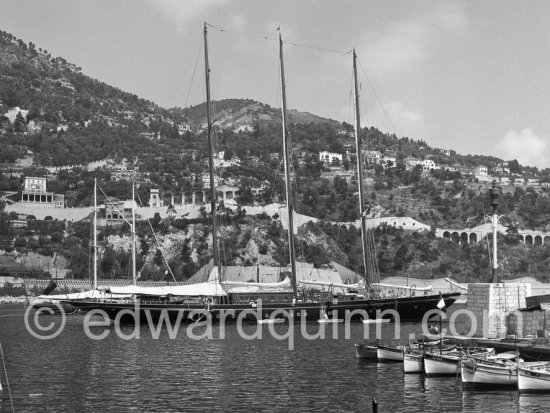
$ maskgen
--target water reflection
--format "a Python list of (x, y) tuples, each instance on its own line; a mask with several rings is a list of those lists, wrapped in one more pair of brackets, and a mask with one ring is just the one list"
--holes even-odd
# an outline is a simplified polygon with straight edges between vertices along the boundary
[[(518, 397), (518, 392), (514, 389), (476, 389), (464, 388), (462, 394), (462, 407), (464, 412), (495, 411), (495, 406), (502, 406), (503, 411), (517, 411)], [(518, 410), (523, 413), (523, 410)]]
[[(220, 331), (215, 327), (212, 339), (193, 340), (182, 334), (172, 340), (164, 330), (156, 340), (145, 330), (140, 330), (140, 340), (123, 340), (111, 333), (105, 340), (95, 341), (87, 338), (82, 329), (82, 315), (67, 318), (66, 331), (54, 340), (42, 341), (35, 339), (25, 331), (22, 318), (0, 318), (0, 338), (3, 344), (16, 411), (66, 412), (79, 411), (146, 411), (150, 412), (191, 411), (371, 411), (373, 396), (379, 403), (379, 411), (404, 412), (418, 411), (427, 412), (453, 411), (474, 412), (484, 411), (515, 412), (530, 412), (545, 411), (550, 403), (550, 395), (520, 395), (515, 391), (482, 391), (463, 389), (456, 377), (425, 377), (419, 374), (404, 374), (402, 363), (384, 363), (355, 359), (354, 342), (363, 342), (364, 325), (351, 325), (350, 339), (345, 339), (344, 331), (339, 327), (337, 340), (332, 338), (332, 329), (327, 329), (326, 340), (305, 340), (297, 331), (293, 351), (288, 350), (288, 341), (271, 338), (267, 325), (262, 327), (263, 340), (246, 340), (240, 337), (235, 327), (226, 327), (224, 339), (220, 339)], [(392, 342), (394, 333), (394, 325), (381, 328), (381, 342)], [(406, 324), (400, 330), (403, 341), (420, 327), (416, 324)], [(6, 394), (0, 404), (0, 411), (11, 411)], [(308, 333), (314, 334), (319, 327), (313, 324), (307, 326)], [(258, 326), (245, 326), (246, 334), (251, 334)], [(277, 326), (275, 331), (284, 335), (286, 325)]]
[(403, 378), (404, 394), (406, 395), (410, 394), (412, 396), (421, 392), (425, 392), (424, 379), (423, 374), (403, 374)]
[(550, 405), (550, 394), (523, 394), (523, 393), (519, 395), (519, 411), (524, 412), (547, 412)]
[(424, 376), (424, 403), (421, 407), (427, 411), (461, 411), (461, 401), (456, 397), (450, 397), (447, 395), (456, 395), (460, 394), (461, 386), (460, 382), (454, 376), (432, 377), (428, 377)]

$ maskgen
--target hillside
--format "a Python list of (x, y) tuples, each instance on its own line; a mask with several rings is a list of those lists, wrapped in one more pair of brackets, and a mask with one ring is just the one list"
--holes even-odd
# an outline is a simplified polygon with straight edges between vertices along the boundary
[(0, 32), (0, 95), (2, 99), (2, 110), (7, 111), (19, 106), (24, 121), (13, 125), (15, 131), (34, 133), (55, 130), (60, 127), (77, 127), (92, 122), (102, 122), (110, 126), (122, 126), (127, 127), (139, 125), (144, 130), (163, 121), (175, 122), (179, 119), (171, 119), (168, 112), (149, 101), (142, 99), (135, 95), (125, 92), (82, 74), (80, 68), (60, 57), (52, 57), (48, 50), (43, 50), (32, 43), (27, 44), (5, 32)]
[[(11, 200), (18, 200), (24, 176), (47, 176), (48, 191), (64, 195), (66, 208), (91, 206), (94, 180), (98, 180), (105, 197), (129, 199), (135, 181), (139, 200), (146, 204), (152, 187), (160, 190), (166, 205), (192, 192), (205, 190), (209, 186), (205, 121), (205, 103), (187, 108), (167, 109), (84, 75), (78, 66), (0, 31), (0, 192), (16, 192)], [(483, 224), (489, 209), (487, 192), (491, 178), (499, 181), (503, 189), (500, 204), (501, 223), (515, 229), (550, 230), (550, 171), (521, 165), (515, 160), (504, 160), (489, 156), (461, 155), (449, 148), (433, 148), (425, 141), (399, 137), (371, 127), (362, 129), (365, 155), (370, 150), (386, 161), (368, 161), (366, 187), (370, 216), (408, 216), (435, 228), (465, 228)], [(300, 258), (320, 266), (328, 264), (328, 258), (361, 272), (360, 234), (336, 223), (355, 221), (359, 216), (353, 126), (303, 112), (291, 111), (292, 168), (296, 211), (317, 218), (322, 223), (300, 229)], [(215, 124), (214, 147), (218, 158), (216, 171), (220, 182), (237, 187), (240, 195), (237, 201), (240, 207), (284, 201), (280, 110), (253, 100), (229, 99), (213, 102)], [(481, 244), (465, 246), (432, 239), (428, 233), (395, 231), (381, 228), (377, 238), (378, 264), (383, 274), (428, 277), (450, 274), (457, 279), (476, 279), (489, 267)], [(0, 212), (0, 233), (4, 250), (20, 253), (37, 252), (45, 255), (62, 254), (75, 274), (85, 276), (89, 262), (89, 222), (29, 221), (29, 229), (15, 229), (10, 223), (20, 217)], [(261, 254), (267, 262), (285, 264), (285, 237), (276, 217), (245, 217), (225, 212), (230, 218), (222, 232), (229, 240), (226, 261), (235, 265), (253, 263)], [(170, 261), (180, 279), (185, 279), (207, 260), (209, 253), (207, 220), (196, 222), (181, 216), (171, 220), (155, 220), (162, 237), (175, 236)], [(502, 264), (508, 278), (526, 275), (546, 277), (547, 247), (517, 245), (512, 234), (503, 244), (508, 258)], [(106, 252), (102, 259), (103, 275), (127, 273), (128, 258), (122, 249), (113, 248), (115, 235), (122, 239), (128, 234), (126, 226), (105, 230), (100, 239)], [(153, 262), (143, 277), (157, 278), (165, 272), (146, 224), (142, 223), (140, 262)], [(343, 160), (324, 164), (318, 157), (323, 150), (341, 155)], [(493, 174), (482, 179), (473, 170), (482, 164)], [(435, 169), (411, 165), (409, 160), (432, 161)]]
[[(215, 123), (216, 127), (224, 130), (230, 130), (234, 132), (246, 131), (251, 132), (255, 129), (258, 129), (260, 124), (265, 126), (277, 124), (281, 124), (281, 112), (279, 108), (275, 108), (263, 103), (248, 99), (225, 99), (225, 100), (213, 102), (213, 110), (215, 114)], [(192, 130), (197, 131), (202, 130), (206, 128), (206, 103), (186, 108), (174, 108), (169, 111), (180, 117), (185, 118)], [(290, 122), (294, 124), (312, 124), (329, 125), (333, 127), (341, 127), (340, 122), (320, 117), (309, 113), (290, 110), (289, 113)]]

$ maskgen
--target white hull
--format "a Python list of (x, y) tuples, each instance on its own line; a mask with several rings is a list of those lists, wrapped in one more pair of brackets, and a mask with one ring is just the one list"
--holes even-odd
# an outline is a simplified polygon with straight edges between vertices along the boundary
[(377, 355), (378, 361), (397, 361), (402, 362), (403, 360), (403, 351), (400, 349), (394, 348), (380, 347), (380, 345), (377, 349)]
[(404, 354), (403, 365), (404, 373), (421, 373), (423, 370), (423, 354), (408, 354)]
[(342, 323), (345, 321), (342, 319), (317, 319), (318, 323), (323, 324), (331, 324), (338, 323)]
[(446, 375), (457, 375), (459, 370), (459, 364), (460, 358), (457, 356), (442, 355), (426, 354), (424, 357), (424, 369), (425, 373), (429, 376)]
[(510, 366), (501, 366), (485, 364), (481, 362), (476, 362), (475, 367), (471, 364), (462, 364), (460, 365), (462, 383), (476, 385), (488, 385), (511, 386), (517, 385), (517, 368)]
[(286, 321), (283, 319), (275, 318), (273, 319), (263, 319), (257, 320), (257, 323), (260, 324), (276, 324), (283, 323)]
[(364, 344), (355, 344), (356, 357), (360, 359), (369, 359), (376, 360), (377, 358), (377, 348), (378, 347)]
[(518, 368), (518, 378), (517, 376), (518, 390), (521, 392), (550, 392), (550, 369), (548, 365), (541, 368)]
[(363, 322), (363, 324), (375, 324), (388, 323), (391, 321), (388, 319), (364, 319)]

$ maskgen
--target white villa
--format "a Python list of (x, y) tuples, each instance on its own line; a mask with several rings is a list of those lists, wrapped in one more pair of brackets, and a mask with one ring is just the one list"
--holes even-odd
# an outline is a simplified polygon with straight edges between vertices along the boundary
[(331, 164), (336, 160), (337, 160), (342, 163), (343, 158), (343, 154), (334, 153), (326, 151), (323, 151), (319, 153), (319, 160), (325, 163)]

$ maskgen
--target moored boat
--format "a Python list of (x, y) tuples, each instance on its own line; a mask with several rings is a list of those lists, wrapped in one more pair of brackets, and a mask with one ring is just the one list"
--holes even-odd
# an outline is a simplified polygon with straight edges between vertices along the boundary
[(517, 376), (517, 380), (518, 390), (521, 392), (550, 392), (550, 362), (539, 363), (532, 363), (531, 364), (518, 367)]
[(516, 386), (518, 381), (517, 374), (517, 370), (519, 359), (519, 355), (514, 353), (503, 353), (491, 356), (484, 358), (469, 356), (461, 360), (460, 365), (461, 378), (463, 385), (492, 386), (492, 385), (505, 386)]
[(424, 370), (427, 376), (433, 376), (456, 375), (460, 372), (460, 365), (461, 359), (468, 355), (479, 357), (484, 357), (495, 354), (494, 348), (486, 348), (466, 349), (457, 348), (453, 349), (444, 349), (437, 353), (424, 353)]
[(423, 360), (424, 354), (421, 352), (408, 352), (403, 355), (403, 369), (404, 373), (422, 373), (423, 369)]
[(404, 353), (404, 346), (391, 347), (387, 346), (377, 345), (377, 357), (378, 361), (383, 362), (393, 361), (402, 362)]
[(432, 376), (455, 375), (458, 373), (458, 368), (461, 354), (459, 350), (455, 350), (444, 353), (436, 354), (428, 353), (424, 354), (424, 370), (427, 376)]
[(360, 359), (367, 359), (376, 360), (377, 358), (377, 351), (378, 347), (376, 345), (362, 344), (355, 344), (355, 347), (356, 357)]

